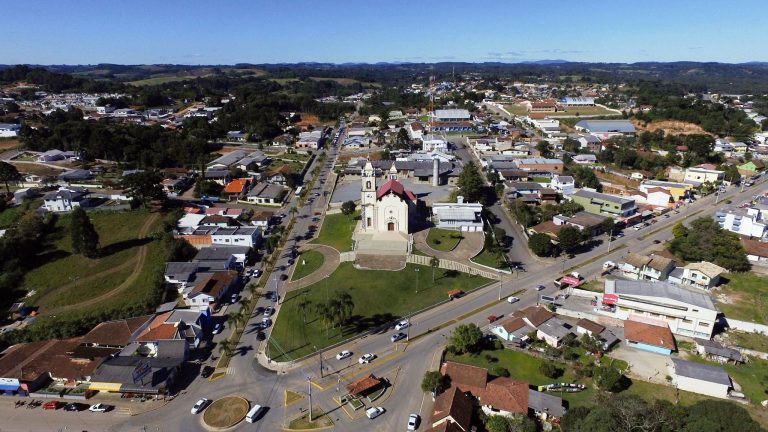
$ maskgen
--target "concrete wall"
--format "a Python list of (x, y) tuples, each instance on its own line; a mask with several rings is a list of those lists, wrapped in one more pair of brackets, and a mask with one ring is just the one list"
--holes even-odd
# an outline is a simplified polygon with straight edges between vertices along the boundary
[(627, 346), (664, 355), (671, 355), (671, 350), (669, 349), (654, 346), (642, 343), (633, 343), (629, 341), (626, 341)]
[(725, 317), (726, 324), (729, 328), (742, 331), (754, 333), (760, 333), (768, 336), (768, 326), (766, 325), (756, 323), (737, 320), (731, 318)]
[(679, 375), (675, 377), (675, 381), (679, 389), (691, 392), (724, 399), (728, 397), (728, 387), (724, 385), (703, 381), (687, 377), (679, 376)]

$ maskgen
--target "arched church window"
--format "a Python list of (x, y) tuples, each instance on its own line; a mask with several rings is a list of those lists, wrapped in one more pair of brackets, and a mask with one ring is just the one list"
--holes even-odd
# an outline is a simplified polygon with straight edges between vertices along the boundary
[(371, 183), (372, 182), (368, 181), (366, 183), (366, 188), (369, 189), (371, 188)]

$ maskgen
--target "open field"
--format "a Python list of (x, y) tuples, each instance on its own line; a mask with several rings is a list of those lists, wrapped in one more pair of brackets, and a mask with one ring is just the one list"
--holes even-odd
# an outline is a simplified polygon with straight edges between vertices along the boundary
[(768, 277), (757, 275), (753, 273), (730, 273), (725, 276), (728, 280), (728, 283), (715, 293), (718, 308), (729, 318), (747, 321), (764, 322), (768, 319), (768, 300), (765, 299), (768, 292)]
[(461, 232), (435, 228), (431, 228), (428, 233), (427, 238), (427, 244), (433, 249), (440, 251), (449, 251), (455, 248), (461, 240)]
[[(320, 349), (365, 331), (393, 321), (446, 299), (448, 290), (459, 289), (467, 293), (490, 281), (483, 278), (460, 273), (454, 277), (446, 277), (442, 271), (437, 271), (434, 285), (432, 281), (432, 272), (429, 267), (408, 264), (405, 269), (397, 272), (354, 269), (352, 263), (342, 263), (332, 275), (325, 280), (305, 288), (287, 293), (282, 304), (271, 336), (279, 344), (270, 347), (271, 355), (277, 360), (282, 361), (299, 358), (314, 351), (313, 345)], [(354, 303), (351, 317), (343, 327), (343, 336), (338, 326), (327, 326), (315, 312), (315, 305), (323, 304), (342, 292), (349, 293)], [(299, 317), (306, 317), (306, 326)], [(283, 355), (277, 345), (288, 355)], [(309, 302), (307, 306), (301, 306), (305, 301)]]
[(648, 123), (647, 124), (635, 119), (631, 120), (638, 132), (648, 131), (652, 132), (659, 129), (663, 130), (666, 135), (681, 135), (698, 134), (711, 135), (698, 125), (691, 123), (681, 121), (671, 120), (656, 121)]
[(20, 173), (32, 174), (42, 176), (44, 177), (49, 176), (55, 177), (64, 172), (66, 169), (58, 169), (43, 165), (33, 163), (25, 162), (20, 162), (12, 161), (11, 164), (15, 166)]
[[(39, 208), (43, 203), (42, 199), (39, 198), (34, 200), (29, 201), (29, 204), (21, 205), (7, 208), (0, 213), (0, 229), (6, 228), (13, 224), (27, 209), (32, 210)], [(4, 191), (4, 187), (0, 188)]]
[(324, 257), (322, 253), (313, 250), (309, 250), (302, 253), (296, 260), (295, 269), (292, 276), (292, 280), (298, 280), (312, 273), (321, 267), (324, 262)]
[(14, 138), (2, 138), (4, 139), (0, 139), (0, 151), (10, 150), (20, 146), (22, 144), (21, 143), (18, 139)]
[[(26, 291), (34, 293), (26, 302), (40, 306), (43, 311), (63, 308), (68, 309), (84, 307), (92, 303), (129, 303), (143, 298), (148, 292), (152, 278), (162, 269), (164, 252), (161, 243), (143, 237), (159, 227), (159, 218), (154, 214), (144, 211), (127, 212), (94, 212), (89, 215), (100, 237), (100, 258), (91, 259), (72, 254), (69, 230), (69, 215), (64, 215), (56, 222), (57, 232), (51, 236), (51, 244), (44, 252), (38, 255), (35, 267), (26, 274), (22, 288)], [(118, 288), (121, 294), (118, 298), (107, 294)]]
[(210, 76), (212, 74), (207, 74), (198, 76), (192, 75), (177, 76), (173, 75), (167, 76), (160, 76), (133, 81), (127, 82), (127, 84), (135, 86), (145, 86), (158, 85), (173, 82), (192, 80), (197, 78), (202, 77)]
[(350, 217), (340, 213), (326, 215), (320, 231), (317, 237), (310, 243), (322, 244), (330, 246), (341, 252), (351, 251), (353, 244), (352, 236), (354, 228), (359, 217), (359, 212), (356, 213)]

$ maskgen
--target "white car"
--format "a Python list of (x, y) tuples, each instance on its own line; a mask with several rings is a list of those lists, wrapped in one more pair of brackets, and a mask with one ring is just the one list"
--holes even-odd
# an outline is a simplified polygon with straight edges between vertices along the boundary
[(269, 317), (273, 315), (274, 311), (274, 308), (272, 307), (266, 307), (264, 311), (264, 315), (265, 317)]
[(367, 353), (360, 357), (358, 361), (360, 365), (361, 364), (365, 364), (369, 363), (373, 360), (375, 359), (375, 355), (371, 353)]
[(193, 414), (197, 414), (204, 410), (207, 405), (208, 405), (209, 401), (209, 400), (205, 398), (201, 398), (201, 399), (197, 401), (195, 405), (192, 407), (191, 412)]
[(383, 407), (373, 407), (366, 410), (366, 415), (369, 419), (373, 419), (379, 416), (385, 412), (383, 411), (385, 411)]
[(213, 334), (217, 334), (221, 333), (222, 329), (223, 328), (221, 323), (217, 323), (214, 327), (212, 332)]
[(519, 298), (514, 296), (511, 296), (506, 300), (510, 303), (515, 303), (521, 300)]
[(545, 286), (543, 285), (537, 285), (535, 288), (536, 291), (540, 291), (545, 289)]
[(340, 352), (336, 355), (336, 359), (338, 360), (341, 360), (352, 356), (352, 352), (348, 350), (345, 350)]
[(394, 334), (393, 334), (390, 339), (392, 343), (396, 342), (402, 339), (406, 338), (406, 334), (401, 332), (399, 332)]
[(109, 408), (110, 410), (111, 406), (100, 403), (89, 406), (89, 411), (92, 412), (106, 412)]
[(409, 327), (410, 324), (408, 320), (403, 320), (399, 322), (398, 322), (395, 327), (395, 330), (399, 330), (398, 331), (406, 328)]
[(419, 422), (420, 419), (418, 414), (410, 414), (408, 420), (407, 430), (410, 431), (414, 431), (417, 429)]

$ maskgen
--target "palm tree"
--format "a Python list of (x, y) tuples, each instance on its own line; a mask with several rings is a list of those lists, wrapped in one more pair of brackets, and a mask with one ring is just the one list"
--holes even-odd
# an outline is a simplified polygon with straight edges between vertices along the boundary
[(238, 316), (236, 313), (232, 312), (226, 315), (226, 323), (230, 326), (236, 327), (239, 320)]
[(341, 312), (342, 320), (345, 323), (352, 316), (352, 312), (355, 305), (350, 294), (347, 292), (343, 292), (338, 295), (338, 306)]
[(435, 269), (439, 266), (440, 260), (436, 257), (432, 257), (430, 260), (430, 265), (432, 268), (432, 279), (433, 285), (435, 282)]
[(315, 312), (325, 325), (326, 333), (327, 334), (328, 327), (328, 323), (332, 321), (333, 317), (333, 313), (329, 307), (327, 303), (316, 303), (315, 306)]
[(303, 324), (306, 325), (306, 317), (308, 309), (313, 305), (312, 301), (308, 299), (304, 296), (297, 306), (302, 316)]
[(292, 217), (296, 217), (295, 216), (298, 211), (296, 207), (294, 206), (292, 207), (291, 207), (289, 211)]
[(233, 350), (232, 342), (227, 339), (223, 340), (218, 343), (218, 349), (219, 353), (223, 356), (230, 356)]

